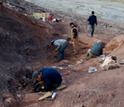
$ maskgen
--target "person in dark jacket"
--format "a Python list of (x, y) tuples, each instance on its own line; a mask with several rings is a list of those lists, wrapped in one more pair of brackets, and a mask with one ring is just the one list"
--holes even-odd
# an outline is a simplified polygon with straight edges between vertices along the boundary
[(100, 40), (98, 40), (97, 43), (94, 43), (91, 50), (90, 48), (87, 53), (87, 59), (94, 58), (97, 56), (99, 56), (103, 54), (103, 47)]
[(92, 29), (91, 32), (91, 36), (92, 38), (94, 33), (95, 27), (95, 23), (97, 27), (97, 18), (94, 14), (94, 11), (91, 12), (91, 14), (93, 15), (89, 16), (88, 20), (87, 20), (89, 24), (90, 24)]
[[(35, 71), (32, 76), (32, 79), (30, 81), (35, 84), (35, 89), (34, 90), (35, 92), (44, 91), (50, 91), (55, 89), (61, 85), (62, 79), (62, 78), (59, 72), (56, 70), (52, 68), (44, 68), (39, 71)], [(41, 81), (44, 81), (45, 84), (43, 85), (40, 84)]]

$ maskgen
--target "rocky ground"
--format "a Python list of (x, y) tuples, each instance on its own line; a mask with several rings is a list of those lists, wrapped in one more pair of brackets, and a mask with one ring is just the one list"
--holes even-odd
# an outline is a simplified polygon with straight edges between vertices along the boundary
[[(124, 49), (123, 51), (124, 43), (124, 28), (122, 23), (115, 22), (108, 20), (98, 19), (98, 25), (96, 28), (95, 34), (93, 38), (88, 37), (89, 33), (86, 28), (87, 24), (86, 22), (87, 16), (76, 15), (63, 12), (53, 11), (36, 6), (31, 3), (25, 2), (21, 0), (20, 4), (28, 9), (24, 11), (13, 7), (11, 8), (4, 3), (4, 5), (0, 13), (0, 42), (0, 53), (1, 51), (0, 60), (0, 74), (0, 104), (3, 107), (51, 107), (124, 107), (123, 97), (124, 91), (123, 92), (124, 84), (124, 79), (123, 72), (124, 67), (122, 64), (119, 68), (111, 70), (103, 71), (99, 67), (100, 65), (99, 58), (94, 58), (87, 61), (85, 55), (90, 46), (98, 40), (102, 40), (105, 46), (104, 50), (104, 54), (108, 56), (116, 55), (118, 59), (117, 63), (123, 59)], [(30, 79), (32, 74), (35, 70), (39, 70), (44, 67), (51, 67), (56, 65), (56, 69), (61, 73), (63, 80), (63, 84), (67, 85), (66, 89), (59, 91), (55, 91), (58, 93), (58, 97), (53, 101), (46, 101), (46, 100), (38, 102), (38, 98), (44, 94), (44, 92), (36, 93), (33, 92), (33, 85), (31, 84), (25, 87), (24, 88), (25, 79)], [(80, 40), (78, 46), (78, 55), (72, 55), (73, 49), (72, 44), (69, 44), (65, 52), (65, 61), (61, 61), (60, 63), (54, 63), (55, 60), (54, 55), (54, 50), (55, 48), (50, 45), (51, 40), (56, 39), (62, 38), (66, 39), (71, 37), (70, 29), (69, 24), (72, 21), (76, 22), (80, 28), (79, 37)], [(60, 18), (64, 21), (62, 23), (50, 22), (46, 21), (46, 22), (29, 17), (34, 12), (50, 12), (54, 13), (54, 18)], [(94, 73), (87, 73), (90, 66), (97, 67), (98, 71)], [(81, 41), (86, 43), (89, 45), (84, 45)], [(68, 75), (64, 75), (64, 73), (68, 72)], [(66, 68), (67, 65), (73, 65)], [(63, 64), (65, 65), (63, 68)]]

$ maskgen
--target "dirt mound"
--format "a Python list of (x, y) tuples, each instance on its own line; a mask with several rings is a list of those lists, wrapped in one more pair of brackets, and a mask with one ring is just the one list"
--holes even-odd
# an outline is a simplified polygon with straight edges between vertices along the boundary
[[(0, 74), (1, 72), (0, 79), (0, 87), (1, 85), (0, 90), (1, 95), (0, 99), (1, 101), (0, 103), (4, 103), (5, 105), (3, 106), (7, 106), (12, 104), (13, 107), (18, 105), (18, 104), (22, 99), (24, 94), (22, 93), (28, 93), (33, 92), (32, 90), (32, 86), (28, 86), (27, 88), (23, 87), (25, 78), (26, 79), (30, 79), (32, 75), (32, 74), (35, 70), (39, 70), (44, 67), (48, 67), (52, 66), (54, 61), (55, 61), (54, 54), (54, 49), (56, 48), (51, 46), (51, 40), (53, 40), (63, 38), (71, 37), (69, 25), (69, 23), (53, 23), (45, 22), (45, 23), (40, 20), (34, 19), (35, 18), (30, 18), (29, 16), (24, 14), (20, 14), (20, 13), (3, 6), (1, 11), (0, 14), (0, 22), (1, 20), (0, 29), (0, 35), (1, 33), (0, 40), (0, 53), (1, 51), (0, 60), (1, 60), (0, 65)], [(67, 48), (65, 52), (66, 53), (65, 55), (66, 59), (70, 59), (73, 54), (73, 49), (72, 44), (69, 43)], [(79, 44), (78, 46), (80, 51), (78, 56), (85, 53), (89, 47), (85, 47), (85, 45)], [(63, 36), (63, 35), (67, 35), (68, 36)]]
[(123, 50), (124, 46), (124, 41), (123, 40), (121, 41), (120, 42), (117, 48), (112, 51), (110, 55), (114, 55), (117, 56), (118, 60), (118, 62), (123, 60), (124, 58), (123, 54), (124, 56), (124, 48)]
[[(1, 95), (0, 100), (0, 106), (3, 102), (5, 107), (35, 107), (33, 106), (40, 107), (94, 107), (98, 106), (101, 107), (105, 106), (110, 107), (123, 107), (123, 85), (124, 81), (123, 70), (124, 67), (114, 70), (110, 70), (105, 72), (98, 70), (97, 72), (89, 74), (88, 70), (90, 66), (98, 67), (100, 65), (97, 60), (97, 58), (94, 58), (87, 61), (85, 55), (85, 54), (92, 44), (97, 42), (97, 40), (101, 40), (105, 46), (112, 38), (111, 36), (105, 36), (100, 33), (100, 35), (95, 34), (93, 38), (90, 38), (85, 31), (79, 33), (79, 39), (80, 41), (78, 45), (78, 55), (72, 56), (73, 50), (71, 42), (69, 43), (65, 53), (65, 58), (72, 66), (66, 69), (60, 69), (60, 67), (66, 66), (64, 61), (56, 64), (52, 62), (55, 60), (54, 55), (54, 51), (55, 47), (51, 47), (50, 42), (54, 39), (66, 38), (71, 37), (69, 25), (69, 22), (60, 23), (56, 23), (43, 22), (39, 20), (31, 18), (27, 15), (21, 14), (17, 12), (7, 8), (3, 6), (3, 8), (0, 14), (0, 22), (1, 20), (0, 29), (0, 53), (1, 51), (0, 60), (1, 60), (0, 65), (0, 91)], [(59, 97), (52, 102), (46, 101), (37, 102), (37, 99), (44, 94), (43, 92), (37, 93), (33, 93), (33, 84), (24, 87), (24, 79), (28, 79), (31, 78), (31, 74), (36, 70), (39, 70), (44, 67), (50, 67), (53, 66), (58, 66), (57, 70), (61, 73), (63, 80), (63, 84), (67, 84), (67, 88), (61, 91), (57, 91)], [(119, 45), (120, 40), (118, 37), (115, 43), (117, 46), (114, 45), (110, 42), (112, 45), (107, 44), (106, 48), (110, 51), (114, 51), (109, 55), (113, 54), (116, 55), (119, 60), (123, 57), (124, 52), (123, 51), (123, 47), (124, 43), (122, 41)], [(69, 72), (68, 76), (63, 74)], [(103, 29), (103, 32), (109, 29)], [(83, 44), (83, 42), (87, 43), (88, 45)], [(100, 28), (102, 29), (103, 24)]]
[[(66, 28), (62, 26), (64, 25), (63, 24), (55, 23), (43, 23), (43, 22), (39, 20), (33, 19), (29, 17), (7, 8), (3, 6), (1, 11), (0, 14), (0, 22), (1, 20), (0, 29), (0, 54), (1, 52), (0, 58), (1, 62), (0, 63), (0, 74), (1, 72), (0, 79), (0, 89), (1, 94), (4, 91), (9, 93), (9, 92), (16, 98), (17, 93), (19, 93), (23, 88), (23, 79), (26, 78), (31, 78), (31, 75), (34, 70), (38, 70), (45, 66), (46, 64), (46, 66), (54, 62), (54, 49), (55, 48), (51, 47), (51, 40), (61, 38)], [(4, 97), (5, 95), (1, 98), (1, 102), (5, 102), (7, 97)]]
[(118, 47), (121, 41), (124, 41), (124, 35), (120, 35), (114, 38), (105, 46), (105, 50), (108, 51), (112, 51)]

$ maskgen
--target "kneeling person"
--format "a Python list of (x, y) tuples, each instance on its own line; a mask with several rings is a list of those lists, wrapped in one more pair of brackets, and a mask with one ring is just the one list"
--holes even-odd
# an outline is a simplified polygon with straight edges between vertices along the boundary
[(103, 54), (103, 47), (100, 40), (98, 40), (97, 43), (94, 43), (91, 50), (90, 48), (87, 53), (87, 59), (94, 58), (97, 56), (99, 56)]
[(34, 84), (35, 82), (35, 84), (42, 81), (42, 79), (45, 83), (46, 84), (42, 86), (40, 85), (35, 85), (35, 91), (34, 89), (35, 92), (44, 91), (50, 91), (55, 89), (61, 85), (62, 79), (61, 75), (60, 74), (57, 70), (50, 68), (44, 68), (39, 71), (35, 71), (32, 76), (32, 80)]

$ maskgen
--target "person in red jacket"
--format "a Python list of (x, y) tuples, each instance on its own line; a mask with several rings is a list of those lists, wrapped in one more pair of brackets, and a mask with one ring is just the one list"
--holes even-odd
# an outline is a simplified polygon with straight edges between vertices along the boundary
[(50, 14), (48, 18), (49, 21), (52, 21), (53, 17), (53, 14)]

